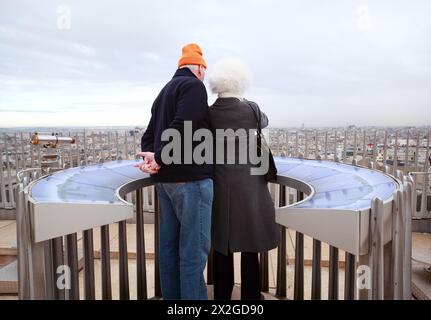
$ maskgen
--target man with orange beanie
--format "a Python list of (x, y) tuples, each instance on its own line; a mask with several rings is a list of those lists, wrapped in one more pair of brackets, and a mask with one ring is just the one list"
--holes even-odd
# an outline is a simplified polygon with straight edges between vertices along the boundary
[[(163, 299), (207, 299), (207, 291), (203, 273), (207, 260), (210, 247), (211, 216), (213, 195), (212, 164), (196, 164), (193, 159), (186, 162), (185, 157), (190, 157), (184, 150), (184, 140), (190, 136), (184, 134), (185, 122), (191, 123), (192, 133), (201, 128), (209, 129), (207, 93), (203, 82), (207, 66), (200, 47), (192, 43), (183, 47), (177, 70), (172, 78), (161, 91), (152, 106), (152, 115), (147, 128), (141, 140), (141, 151), (138, 155), (144, 157), (144, 163), (138, 166), (142, 171), (150, 173), (158, 194), (160, 206), (160, 277)], [(178, 163), (168, 163), (162, 159), (162, 148), (171, 141), (162, 141), (162, 133), (168, 129), (174, 129), (180, 132), (182, 142), (181, 149), (182, 161)], [(200, 142), (194, 141), (188, 141), (194, 148)]]

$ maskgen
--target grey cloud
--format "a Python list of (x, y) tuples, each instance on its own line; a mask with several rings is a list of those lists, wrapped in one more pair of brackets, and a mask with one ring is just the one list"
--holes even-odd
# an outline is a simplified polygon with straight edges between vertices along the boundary
[[(240, 57), (248, 63), (253, 73), (253, 83), (247, 95), (261, 104), (275, 126), (300, 125), (336, 125), (344, 123), (395, 125), (408, 124), (428, 124), (431, 117), (431, 41), (431, 2), (426, 0), (326, 1), (248, 1), (244, 0), (230, 1), (112, 1), (53, 1), (43, 0), (31, 5), (29, 1), (3, 0), (0, 5), (0, 108), (26, 110), (36, 109), (45, 103), (39, 100), (55, 97), (57, 105), (49, 110), (75, 110), (77, 119), (86, 110), (101, 110), (96, 102), (107, 105), (113, 94), (119, 94), (110, 106), (133, 106), (139, 110), (140, 104), (148, 111), (159, 89), (173, 75), (182, 45), (188, 42), (198, 42), (202, 47), (209, 66), (208, 73), (217, 60), (224, 57)], [(61, 31), (56, 26), (58, 5), (69, 4), (71, 11), (71, 29)], [(368, 10), (370, 21), (366, 28), (360, 26), (364, 8)], [(136, 89), (142, 86), (154, 88), (136, 99)], [(20, 109), (24, 101), (29, 107)], [(149, 119), (141, 119), (144, 126)], [(216, 97), (210, 95), (210, 103)], [(137, 122), (131, 115), (131, 123)]]
[(19, 113), (57, 113), (61, 111), (47, 110), (46, 110), (38, 108), (37, 110), (35, 109), (19, 109), (15, 108), (13, 109), (0, 109), (0, 113), (12, 113), (10, 112)]

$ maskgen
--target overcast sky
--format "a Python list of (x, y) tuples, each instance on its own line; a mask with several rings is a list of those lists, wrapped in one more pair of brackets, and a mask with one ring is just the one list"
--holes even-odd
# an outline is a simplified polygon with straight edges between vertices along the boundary
[[(201, 45), (209, 68), (219, 59), (229, 57), (244, 59), (253, 73), (252, 85), (245, 95), (249, 99), (256, 101), (268, 115), (272, 126), (286, 127), (302, 125), (311, 126), (380, 125), (431, 125), (431, 0), (409, 0), (271, 1), (220, 1), (154, 1), (104, 0), (34, 1), (0, 0), (0, 127), (22, 126), (147, 125), (151, 106), (159, 91), (175, 72), (182, 45), (193, 41)], [(209, 94), (209, 104), (215, 100), (215, 96)]]

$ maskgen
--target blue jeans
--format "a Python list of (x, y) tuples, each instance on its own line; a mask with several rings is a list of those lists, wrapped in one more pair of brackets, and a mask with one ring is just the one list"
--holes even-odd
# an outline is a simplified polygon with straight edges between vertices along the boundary
[(210, 178), (196, 181), (180, 183), (156, 183), (160, 206), (160, 280), (163, 299), (177, 299), (204, 300), (208, 299), (206, 286), (203, 272), (207, 261), (210, 248), (211, 234), (211, 218), (213, 194), (213, 182)]

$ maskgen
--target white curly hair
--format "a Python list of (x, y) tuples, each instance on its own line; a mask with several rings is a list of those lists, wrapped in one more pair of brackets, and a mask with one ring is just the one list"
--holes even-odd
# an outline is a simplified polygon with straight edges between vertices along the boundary
[(251, 74), (248, 68), (244, 62), (238, 59), (223, 59), (215, 64), (209, 76), (209, 85), (212, 93), (217, 94), (220, 96), (242, 96), (243, 94), (250, 85), (251, 79)]

